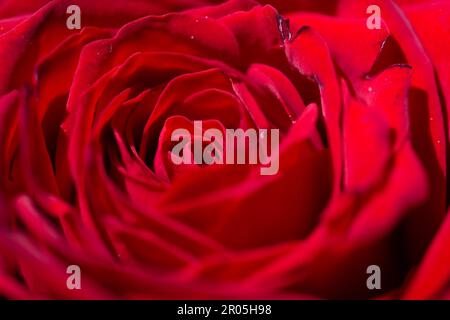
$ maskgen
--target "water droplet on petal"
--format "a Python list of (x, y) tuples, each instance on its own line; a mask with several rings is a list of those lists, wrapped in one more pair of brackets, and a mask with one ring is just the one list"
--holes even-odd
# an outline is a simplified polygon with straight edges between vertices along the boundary
[(195, 38), (192, 34), (190, 37), (191, 40), (194, 40)]
[(368, 89), (369, 92), (372, 92), (373, 90), (372, 86), (371, 88), (370, 86)]

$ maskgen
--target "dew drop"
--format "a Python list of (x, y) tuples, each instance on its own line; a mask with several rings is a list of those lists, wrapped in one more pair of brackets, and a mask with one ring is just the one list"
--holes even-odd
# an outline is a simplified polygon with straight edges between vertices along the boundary
[(368, 89), (369, 92), (372, 92), (373, 90), (372, 86), (371, 88), (370, 86)]
[(194, 40), (195, 38), (192, 34), (190, 37), (191, 40)]

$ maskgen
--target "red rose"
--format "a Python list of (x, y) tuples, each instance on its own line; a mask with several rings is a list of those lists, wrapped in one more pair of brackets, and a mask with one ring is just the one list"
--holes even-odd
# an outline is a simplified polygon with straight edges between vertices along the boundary
[[(33, 2), (8, 0), (0, 5), (0, 278), (0, 298), (122, 298), (171, 299), (198, 298), (340, 298), (450, 298), (450, 221), (447, 214), (447, 153), (450, 94), (449, 1), (377, 0), (381, 16), (380, 28), (368, 29), (370, 1), (294, 1), (212, 0), (112, 1), (90, 0)], [(186, 129), (192, 144), (203, 146), (205, 137), (196, 133), (196, 121), (202, 121), (202, 130), (280, 130), (279, 163), (275, 175), (261, 175), (261, 164), (177, 164), (173, 162), (174, 144), (171, 134), (177, 129)], [(67, 28), (71, 5), (77, 5), (81, 11), (81, 30)], [(367, 287), (370, 267), (376, 266), (381, 273), (381, 289)], [(72, 269), (81, 274), (81, 288), (71, 288), (67, 283)]]

